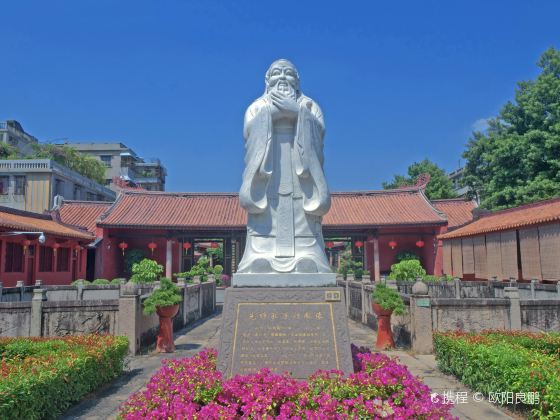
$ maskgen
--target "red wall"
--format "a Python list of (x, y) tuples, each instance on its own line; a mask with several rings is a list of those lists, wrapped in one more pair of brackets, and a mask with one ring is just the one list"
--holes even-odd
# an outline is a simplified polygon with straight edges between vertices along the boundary
[[(40, 245), (36, 240), (31, 241), (35, 249), (34, 255), (32, 258), (28, 250), (24, 256), (24, 272), (5, 272), (6, 262), (6, 243), (10, 242), (22, 245), (23, 238), (17, 237), (2, 239), (0, 249), (0, 280), (4, 287), (11, 287), (15, 286), (17, 281), (23, 280), (25, 285), (33, 285), (37, 279), (43, 280), (43, 284), (56, 285), (64, 285), (69, 284), (76, 279), (85, 277), (86, 267), (86, 249), (79, 250), (76, 260), (74, 257), (75, 252), (74, 248), (78, 243), (77, 241), (58, 238), (49, 237), (44, 245)], [(68, 271), (59, 272), (55, 271), (49, 272), (39, 272), (39, 263), (40, 247), (44, 246), (51, 247), (57, 239), (62, 248), (69, 248), (69, 252), (70, 258)], [(53, 270), (56, 270), (57, 264), (58, 253), (53, 259)], [(76, 278), (73, 278), (73, 264), (77, 263), (76, 270)]]
[[(114, 229), (104, 229), (97, 234), (104, 239), (99, 245), (99, 249), (96, 255), (96, 277), (105, 278), (110, 280), (117, 277), (124, 277), (125, 259), (121, 249), (117, 246), (123, 241), (127, 243), (128, 247), (125, 253), (133, 249), (140, 249), (144, 251), (147, 258), (151, 258), (165, 267), (166, 261), (166, 249), (167, 239), (164, 237), (167, 232), (163, 230)], [(179, 252), (180, 243), (174, 242), (172, 246), (172, 274), (180, 271)], [(153, 241), (158, 247), (154, 250), (153, 255), (147, 244)]]
[[(381, 275), (388, 274), (391, 269), (391, 265), (395, 264), (397, 254), (403, 251), (413, 251), (419, 256), (423, 266), (429, 274), (441, 275), (441, 265), (437, 265), (438, 251), (437, 243), (434, 238), (440, 231), (440, 227), (419, 228), (418, 227), (407, 229), (381, 229), (378, 233), (380, 268)], [(374, 272), (373, 249), (373, 242), (367, 244), (366, 249), (366, 254), (368, 269), (372, 273)], [(424, 247), (418, 248), (415, 243), (421, 239), (424, 243)], [(397, 245), (393, 250), (389, 245), (390, 241), (395, 241)]]

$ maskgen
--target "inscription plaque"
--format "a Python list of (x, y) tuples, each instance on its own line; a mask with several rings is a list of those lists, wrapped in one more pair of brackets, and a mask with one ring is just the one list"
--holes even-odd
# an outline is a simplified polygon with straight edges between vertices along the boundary
[[(237, 374), (251, 374), (265, 367), (276, 373), (289, 372), (294, 378), (306, 378), (320, 369), (339, 369), (347, 374), (352, 372), (352, 365), (344, 303), (340, 299), (341, 291), (334, 287), (326, 294), (325, 288), (245, 289), (227, 289), (223, 320), (218, 366), (227, 378)], [(340, 300), (327, 301), (327, 296), (331, 298), (338, 295)]]

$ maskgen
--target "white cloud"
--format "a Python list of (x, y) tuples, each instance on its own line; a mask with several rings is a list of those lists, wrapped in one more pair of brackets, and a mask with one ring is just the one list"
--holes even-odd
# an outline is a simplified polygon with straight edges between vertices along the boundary
[(483, 132), (484, 132), (489, 128), (488, 121), (492, 118), (490, 117), (486, 118), (482, 118), (475, 121), (471, 126), (472, 131)]

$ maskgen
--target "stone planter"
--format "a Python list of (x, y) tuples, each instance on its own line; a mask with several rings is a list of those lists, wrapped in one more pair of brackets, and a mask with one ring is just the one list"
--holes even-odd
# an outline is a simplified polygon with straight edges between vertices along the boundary
[(378, 321), (378, 325), (376, 345), (376, 350), (383, 350), (389, 348), (395, 348), (395, 345), (392, 333), (391, 326), (391, 317), (393, 310), (388, 310), (384, 309), (378, 304), (374, 302), (372, 305), (373, 311), (377, 317)]
[(159, 317), (159, 332), (157, 339), (156, 351), (159, 352), (171, 353), (175, 351), (175, 347), (173, 339), (173, 327), (172, 320), (177, 314), (179, 310), (179, 304), (163, 307), (157, 307), (156, 312)]

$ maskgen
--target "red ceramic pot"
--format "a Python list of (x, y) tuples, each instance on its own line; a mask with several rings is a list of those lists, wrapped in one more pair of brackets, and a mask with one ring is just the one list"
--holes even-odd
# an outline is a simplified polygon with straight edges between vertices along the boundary
[(172, 320), (177, 314), (179, 310), (179, 304), (169, 306), (156, 308), (156, 313), (158, 314), (160, 327), (157, 339), (156, 352), (162, 352), (171, 353), (175, 351), (175, 347), (173, 339), (173, 329)]
[(373, 311), (377, 317), (378, 321), (378, 325), (376, 345), (376, 350), (383, 350), (389, 348), (395, 348), (395, 344), (393, 339), (390, 320), (393, 310), (388, 310), (384, 309), (378, 304), (374, 302), (372, 305)]

